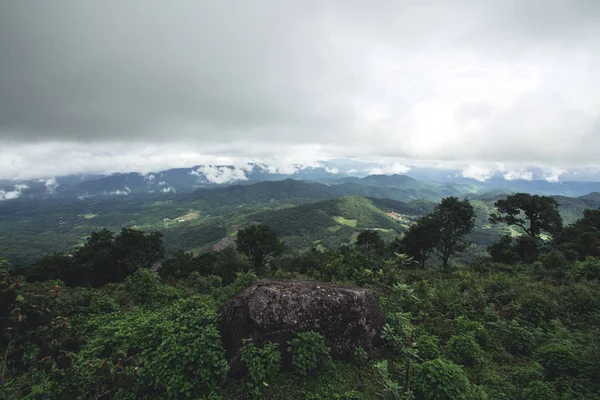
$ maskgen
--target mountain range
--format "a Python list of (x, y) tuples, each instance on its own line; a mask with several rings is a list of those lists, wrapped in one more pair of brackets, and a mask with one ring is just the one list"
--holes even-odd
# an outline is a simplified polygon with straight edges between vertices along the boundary
[[(548, 195), (579, 196), (600, 191), (600, 182), (584, 181), (558, 181), (533, 178), (542, 177), (541, 173), (527, 175), (528, 179), (508, 179), (500, 174), (491, 175), (486, 180), (469, 178), (456, 171), (414, 167), (406, 174), (367, 173), (382, 170), (373, 167), (357, 170), (342, 161), (318, 162), (314, 165), (291, 165), (284, 168), (255, 163), (248, 163), (240, 166), (226, 165), (201, 165), (188, 168), (177, 168), (154, 172), (142, 173), (134, 172), (105, 175), (97, 174), (81, 174), (30, 180), (0, 180), (0, 201), (22, 198), (49, 198), (53, 197), (86, 199), (91, 197), (124, 196), (135, 194), (151, 194), (166, 195), (176, 193), (190, 193), (198, 189), (219, 188), (235, 185), (250, 185), (260, 182), (267, 182), (291, 179), (333, 185), (359, 185), (363, 187), (394, 188), (403, 190), (403, 195), (397, 193), (393, 198), (404, 201), (417, 198), (436, 199), (449, 195), (468, 194), (481, 194), (493, 191), (505, 193), (520, 192)], [(348, 194), (361, 194), (358, 189), (339, 188)], [(381, 197), (375, 189), (370, 189), (375, 197)]]

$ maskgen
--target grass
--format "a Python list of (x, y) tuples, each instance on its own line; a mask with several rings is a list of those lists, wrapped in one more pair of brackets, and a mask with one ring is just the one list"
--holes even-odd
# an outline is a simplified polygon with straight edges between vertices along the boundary
[(357, 219), (347, 219), (341, 216), (333, 216), (334, 221), (338, 223), (339, 224), (348, 226), (352, 227), (356, 227), (358, 222)]
[(327, 228), (329, 232), (335, 232), (342, 228), (341, 227), (340, 225), (334, 225), (336, 226), (331, 226)]

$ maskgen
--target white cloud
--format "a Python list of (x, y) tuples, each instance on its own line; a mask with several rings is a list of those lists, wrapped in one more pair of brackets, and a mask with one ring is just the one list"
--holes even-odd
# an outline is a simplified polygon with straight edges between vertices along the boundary
[(551, 168), (550, 171), (545, 173), (544, 179), (549, 182), (552, 183), (558, 183), (560, 180), (560, 176), (566, 173), (567, 172), (565, 169), (561, 168)]
[(248, 179), (246, 175), (247, 169), (239, 169), (234, 167), (222, 166), (216, 166), (208, 165), (206, 166), (202, 166), (191, 172), (191, 174), (207, 180), (207, 182), (217, 184), (224, 184)]
[(488, 168), (473, 164), (471, 164), (461, 172), (461, 176), (477, 180), (483, 182), (491, 178), (494, 173), (494, 169)]
[(335, 174), (339, 174), (340, 171), (339, 168), (335, 167), (325, 167), (325, 171), (328, 173)]
[(131, 192), (130, 188), (126, 186), (124, 186), (123, 189), (119, 189), (115, 191), (111, 191), (106, 194), (111, 195), (125, 196), (129, 195)]
[(20, 197), (22, 193), (22, 191), (29, 188), (29, 186), (25, 184), (17, 184), (14, 186), (14, 190), (9, 191), (2, 189), (0, 189), (0, 201), (10, 200), (12, 199), (16, 199)]
[(517, 171), (513, 170), (509, 171), (508, 171), (503, 174), (504, 179), (509, 181), (516, 180), (523, 180), (532, 181), (533, 179), (533, 172), (524, 170)]
[(53, 178), (42, 179), (40, 179), (37, 181), (44, 184), (48, 193), (49, 194), (54, 194), (59, 185), (57, 182), (56, 178), (52, 177)]
[(381, 175), (383, 174), (387, 175), (396, 174), (404, 174), (410, 171), (411, 169), (409, 166), (401, 164), (396, 162), (396, 163), (375, 167), (373, 167), (367, 170), (369, 174), (377, 175)]
[(161, 193), (170, 193), (168, 192), (176, 193), (176, 192), (175, 188), (174, 188), (170, 186), (169, 187), (163, 188), (161, 189)]

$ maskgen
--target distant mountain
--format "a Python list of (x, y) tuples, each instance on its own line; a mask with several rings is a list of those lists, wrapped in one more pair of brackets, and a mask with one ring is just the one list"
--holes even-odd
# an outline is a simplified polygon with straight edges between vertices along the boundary
[[(465, 194), (463, 187), (453, 187), (449, 185), (438, 185), (415, 181), (416, 183), (409, 181), (410, 185), (406, 189), (390, 186), (376, 186), (360, 182), (351, 182), (335, 184), (327, 184), (288, 179), (280, 181), (266, 181), (248, 185), (236, 185), (211, 189), (199, 189), (183, 198), (200, 202), (205, 207), (211, 207), (218, 208), (228, 206), (266, 206), (285, 201), (296, 204), (356, 195), (370, 198), (389, 199), (404, 202), (410, 202), (416, 200), (425, 200), (437, 202), (442, 198), (452, 195), (461, 196)], [(395, 179), (392, 181), (399, 185), (399, 180)]]
[[(359, 190), (355, 187), (339, 188), (341, 196), (355, 194), (373, 197), (388, 197), (403, 201), (426, 199), (435, 201), (448, 196), (471, 196), (494, 191), (503, 193), (524, 192), (547, 195), (580, 196), (593, 192), (600, 192), (600, 182), (576, 181), (552, 182), (543, 179), (545, 172), (541, 170), (530, 170), (533, 180), (507, 180), (503, 174), (498, 172), (485, 181), (464, 177), (463, 171), (412, 166), (406, 168), (410, 174), (382, 174), (389, 169), (377, 167), (377, 163), (351, 163), (346, 159), (321, 161), (312, 165), (299, 165), (276, 166), (257, 163), (248, 163), (240, 166), (228, 165), (200, 165), (188, 168), (178, 168), (146, 173), (131, 172), (106, 175), (92, 174), (78, 174), (44, 179), (17, 181), (0, 179), (0, 201), (21, 198), (41, 198), (56, 197), (85, 199), (90, 197), (119, 196), (142, 194), (153, 194), (157, 195), (190, 193), (197, 189), (219, 188), (232, 185), (250, 185), (261, 182), (290, 179), (321, 183), (328, 185), (359, 185), (372, 188)], [(565, 173), (563, 177), (576, 178), (583, 175)]]
[(380, 186), (386, 186), (404, 188), (406, 189), (411, 188), (419, 188), (423, 187), (424, 183), (418, 181), (410, 176), (404, 175), (395, 174), (391, 175), (378, 174), (376, 175), (370, 175), (359, 179), (359, 183), (370, 184)]

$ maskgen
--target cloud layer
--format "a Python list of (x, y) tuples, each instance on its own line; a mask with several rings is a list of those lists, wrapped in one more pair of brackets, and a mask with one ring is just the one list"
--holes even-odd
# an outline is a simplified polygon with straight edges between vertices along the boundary
[[(477, 179), (486, 178), (489, 163), (500, 162), (517, 166), (504, 172), (506, 179), (530, 178), (523, 165), (541, 165), (558, 169), (579, 166), (596, 166), (600, 136), (600, 2), (593, 0), (420, 1), (316, 1), (290, 2), (186, 1), (158, 2), (109, 0), (100, 2), (22, 0), (3, 3), (0, 22), (0, 178), (45, 177), (74, 172), (146, 171), (230, 160), (238, 163), (266, 160), (282, 165), (343, 156), (386, 161), (386, 165), (421, 163), (453, 162)], [(219, 181), (223, 171), (210, 176)]]

